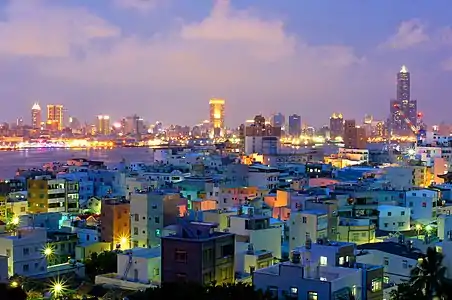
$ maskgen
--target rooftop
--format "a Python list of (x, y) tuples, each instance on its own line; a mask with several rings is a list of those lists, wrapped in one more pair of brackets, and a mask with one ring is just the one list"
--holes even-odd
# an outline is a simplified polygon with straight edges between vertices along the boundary
[(124, 251), (124, 253), (119, 255), (127, 255), (132, 254), (133, 257), (137, 257), (149, 259), (154, 258), (160, 257), (161, 255), (161, 248), (159, 247), (148, 249), (150, 248), (134, 248)]
[(360, 250), (364, 250), (363, 251), (357, 255), (364, 255), (368, 254), (365, 250), (376, 250), (391, 254), (400, 256), (416, 260), (421, 257), (422, 257), (423, 253), (419, 249), (415, 248), (410, 249), (408, 245), (396, 242), (380, 242), (378, 243), (371, 243), (359, 245), (356, 247)]

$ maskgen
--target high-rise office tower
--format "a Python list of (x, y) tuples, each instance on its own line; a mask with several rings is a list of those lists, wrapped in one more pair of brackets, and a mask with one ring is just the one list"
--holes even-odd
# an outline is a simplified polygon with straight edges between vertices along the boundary
[(34, 103), (34, 104), (31, 111), (31, 124), (33, 129), (39, 129), (41, 128), (42, 114), (40, 105), (38, 103)]
[(301, 117), (298, 115), (294, 114), (290, 116), (289, 117), (289, 124), (288, 129), (289, 135), (295, 137), (299, 137), (301, 134)]
[(344, 122), (343, 115), (340, 113), (333, 113), (331, 117), (330, 118), (330, 135), (331, 139), (335, 139), (340, 137), (343, 138), (344, 136)]
[(63, 119), (63, 105), (47, 105), (47, 124), (50, 130), (57, 130), (59, 131), (63, 129), (63, 124), (64, 126)]
[(412, 134), (411, 125), (417, 126), (417, 100), (411, 100), (411, 85), (410, 74), (406, 66), (403, 66), (397, 75), (397, 79), (396, 98), (390, 101), (390, 120), (391, 130), (393, 134), (400, 135), (408, 135)]
[(109, 135), (111, 127), (110, 126), (110, 116), (106, 115), (100, 115), (96, 118), (98, 118), (97, 127), (97, 133), (100, 135)]
[(224, 115), (225, 101), (226, 100), (222, 99), (212, 98), (214, 99), (210, 99), (209, 103), (210, 107), (210, 121), (212, 129), (212, 133), (211, 136), (214, 137), (219, 137), (224, 136)]
[(275, 127), (279, 127), (283, 128), (285, 124), (285, 117), (282, 113), (279, 113), (272, 115), (270, 122), (271, 125)]

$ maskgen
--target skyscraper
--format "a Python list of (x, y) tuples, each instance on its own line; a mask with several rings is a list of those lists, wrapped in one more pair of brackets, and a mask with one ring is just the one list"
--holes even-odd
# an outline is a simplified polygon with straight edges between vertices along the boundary
[(47, 105), (47, 124), (50, 130), (57, 130), (59, 131), (63, 129), (63, 105)]
[(220, 137), (224, 135), (224, 115), (225, 101), (226, 100), (222, 99), (212, 98), (214, 99), (210, 99), (209, 103), (210, 107), (210, 121), (212, 129), (212, 134), (210, 134), (214, 137)]
[(100, 135), (109, 135), (110, 133), (110, 117), (107, 115), (100, 115), (98, 116), (97, 129), (97, 133)]
[(285, 117), (282, 113), (279, 113), (272, 115), (270, 122), (271, 125), (275, 127), (279, 127), (283, 128), (285, 125)]
[(38, 103), (34, 103), (34, 104), (31, 111), (31, 119), (32, 117), (31, 124), (33, 129), (39, 129), (41, 128), (42, 114), (40, 105)]
[(411, 100), (411, 87), (410, 74), (406, 66), (402, 66), (402, 67), (397, 76), (396, 99), (390, 100), (390, 120), (391, 130), (393, 134), (400, 135), (408, 135), (412, 134), (411, 125), (417, 126), (417, 100)]
[(299, 137), (301, 134), (301, 117), (298, 115), (294, 114), (290, 116), (289, 117), (289, 124), (288, 129), (289, 135), (295, 137)]
[(344, 124), (343, 115), (340, 113), (333, 113), (331, 117), (330, 118), (330, 135), (331, 139), (335, 139), (340, 137), (343, 138), (344, 136)]

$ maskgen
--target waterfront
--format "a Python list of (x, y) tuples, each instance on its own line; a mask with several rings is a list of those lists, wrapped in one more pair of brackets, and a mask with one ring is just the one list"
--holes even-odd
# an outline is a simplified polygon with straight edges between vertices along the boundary
[(46, 163), (56, 161), (66, 161), (72, 158), (86, 158), (94, 160), (104, 161), (108, 165), (117, 163), (123, 159), (127, 161), (133, 161), (152, 162), (152, 156), (149, 151), (149, 148), (114, 148), (112, 149), (89, 149), (85, 150), (65, 149), (34, 149), (14, 151), (4, 151), (0, 152), (0, 179), (12, 178), (18, 168), (26, 168), (41, 167)]

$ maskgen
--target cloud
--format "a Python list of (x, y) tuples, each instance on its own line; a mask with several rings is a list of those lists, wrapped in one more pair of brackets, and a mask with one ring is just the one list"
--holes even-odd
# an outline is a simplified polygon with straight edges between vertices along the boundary
[[(365, 103), (373, 103), (369, 95), (378, 88), (375, 83), (365, 79), (368, 61), (363, 57), (357, 55), (352, 47), (341, 45), (314, 45), (287, 30), (281, 20), (263, 18), (246, 9), (242, 10), (235, 9), (228, 1), (217, 1), (209, 15), (199, 21), (177, 22), (171, 29), (149, 36), (126, 34), (119, 28), (85, 9), (56, 7), (43, 5), (30, 9), (13, 5), (6, 11), (8, 19), (0, 25), (0, 39), (13, 38), (12, 45), (0, 45), (0, 61), (23, 56), (31, 57), (31, 60), (15, 62), (11, 68), (17, 70), (26, 69), (27, 90), (21, 89), (23, 81), (6, 82), (17, 88), (17, 96), (25, 108), (37, 98), (44, 102), (59, 101), (66, 105), (71, 114), (89, 120), (99, 113), (109, 114), (119, 117), (136, 112), (150, 121), (160, 120), (182, 124), (194, 124), (208, 116), (208, 98), (213, 97), (224, 97), (227, 102), (227, 123), (234, 126), (257, 113), (269, 114), (276, 111), (298, 113), (314, 122), (321, 116), (326, 118), (332, 111), (342, 107), (342, 113), (359, 113), (368, 108)], [(356, 98), (363, 99), (363, 107), (356, 107)]]
[(132, 9), (137, 10), (143, 12), (147, 12), (155, 8), (159, 3), (163, 1), (164, 0), (114, 0), (114, 2), (113, 2), (117, 7), (127, 9)]
[(69, 10), (50, 6), (43, 7), (39, 1), (30, 1), (25, 4), (21, 1), (12, 1), (5, 11), (7, 17), (4, 21), (0, 21), (0, 37), (4, 42), (0, 44), (0, 54), (15, 56), (46, 57), (69, 57), (72, 49), (80, 47), (87, 47), (93, 40), (114, 37), (119, 35), (120, 30), (98, 17), (81, 8), (77, 8)]
[(429, 41), (430, 39), (429, 35), (426, 32), (426, 27), (424, 23), (417, 19), (412, 19), (407, 21), (403, 21), (399, 26), (396, 33), (392, 36), (384, 43), (380, 45), (380, 48), (385, 49), (390, 49), (403, 50), (411, 48), (422, 44)]

